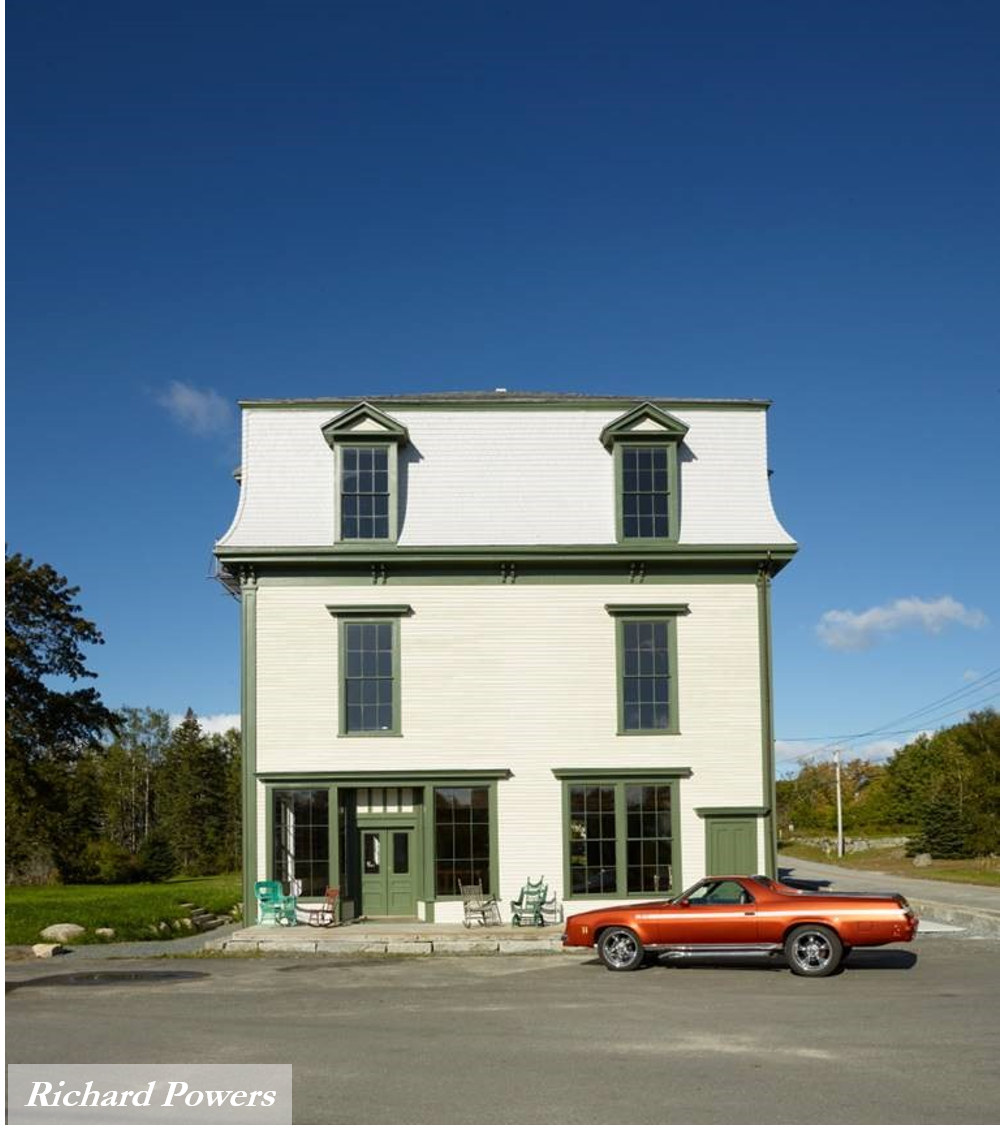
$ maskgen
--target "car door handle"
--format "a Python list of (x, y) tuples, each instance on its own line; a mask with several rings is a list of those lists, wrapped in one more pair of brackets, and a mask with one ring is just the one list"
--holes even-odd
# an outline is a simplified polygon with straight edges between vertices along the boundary
[(746, 916), (750, 916), (751, 917), (755, 915), (755, 912), (751, 911), (744, 912), (745, 917)]

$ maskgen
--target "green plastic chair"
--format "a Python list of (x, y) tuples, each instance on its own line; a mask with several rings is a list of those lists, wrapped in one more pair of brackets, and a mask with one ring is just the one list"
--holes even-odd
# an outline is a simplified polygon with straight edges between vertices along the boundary
[(529, 879), (521, 890), (519, 896), (511, 902), (512, 918), (512, 925), (517, 926), (529, 925), (544, 926), (548, 889), (542, 876), (537, 882), (533, 882)]
[(292, 895), (285, 895), (279, 882), (272, 880), (264, 880), (255, 883), (254, 891), (258, 909), (258, 921), (260, 925), (285, 925), (290, 926), (296, 924), (296, 898)]

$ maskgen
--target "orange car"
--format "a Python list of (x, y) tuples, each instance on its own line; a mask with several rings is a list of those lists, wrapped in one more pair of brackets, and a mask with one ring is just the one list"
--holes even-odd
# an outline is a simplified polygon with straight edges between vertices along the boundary
[(835, 972), (853, 947), (913, 940), (919, 923), (906, 899), (898, 894), (820, 893), (789, 888), (763, 876), (706, 877), (676, 899), (615, 906), (574, 915), (567, 920), (563, 943), (568, 946), (586, 947), (596, 945), (599, 957), (611, 971), (638, 970), (647, 952), (673, 959), (701, 956), (768, 957), (783, 955), (793, 973), (818, 978)]

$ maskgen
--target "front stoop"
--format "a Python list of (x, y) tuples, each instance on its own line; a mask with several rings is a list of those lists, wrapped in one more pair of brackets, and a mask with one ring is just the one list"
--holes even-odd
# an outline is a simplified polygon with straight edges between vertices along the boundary
[(433, 924), (406, 925), (362, 922), (321, 930), (300, 926), (287, 928), (257, 926), (231, 932), (208, 948), (231, 954), (264, 953), (360, 955), (381, 954), (407, 956), (421, 955), (470, 956), (522, 954), (591, 953), (562, 947), (562, 927), (531, 928), (479, 927), (468, 929), (456, 924)]

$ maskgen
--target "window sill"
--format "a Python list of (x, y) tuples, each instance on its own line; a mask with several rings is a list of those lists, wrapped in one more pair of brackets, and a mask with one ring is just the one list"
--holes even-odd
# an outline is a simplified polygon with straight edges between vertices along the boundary
[(626, 730), (620, 729), (616, 731), (616, 736), (621, 737), (664, 736), (678, 736), (682, 734), (678, 728), (669, 728), (667, 729), (644, 729)]
[(584, 902), (594, 901), (601, 904), (607, 903), (624, 902), (631, 900), (656, 899), (668, 899), (676, 896), (677, 892), (669, 891), (663, 891), (657, 892), (652, 891), (640, 893), (596, 895), (598, 894), (582, 895), (566, 894), (563, 901)]
[(340, 731), (337, 733), (338, 739), (351, 739), (360, 738), (364, 739), (383, 738), (400, 738), (404, 735), (398, 730), (392, 731), (380, 731), (368, 732), (358, 731), (354, 732)]

